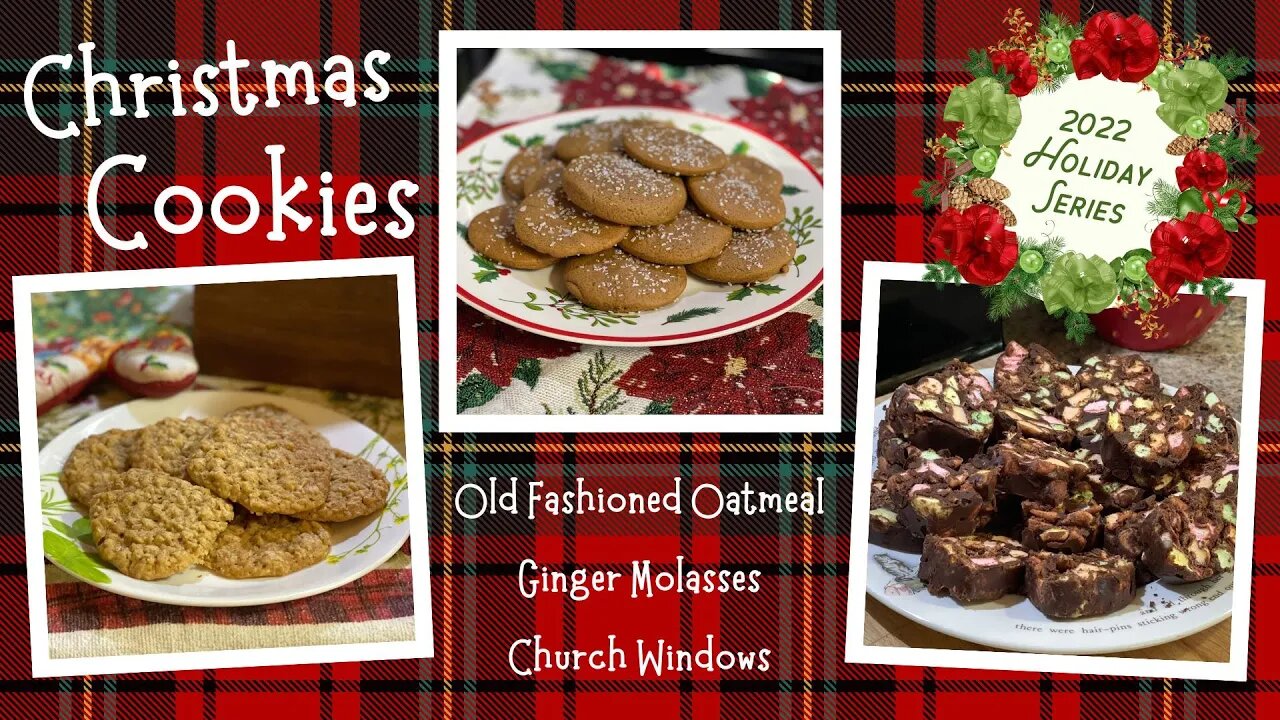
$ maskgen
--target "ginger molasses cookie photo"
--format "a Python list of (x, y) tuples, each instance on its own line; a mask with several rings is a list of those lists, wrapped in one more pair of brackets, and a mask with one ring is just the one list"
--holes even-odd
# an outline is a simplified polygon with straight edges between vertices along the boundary
[(406, 414), (406, 397), (419, 397), (411, 258), (334, 262), (326, 277), (306, 277), (303, 265), (256, 266), (257, 281), (218, 282), (219, 272), (197, 272), (183, 285), (43, 291), (34, 277), (29, 297), (32, 358), (30, 421), (40, 441), (38, 464), (24, 470), (30, 509), (38, 512), (43, 557), (33, 562), (47, 606), (32, 610), (47, 620), (44, 663), (90, 658), (237, 649), (248, 651), (311, 645), (402, 643), (429, 652), (429, 602), (416, 596), (411, 548), (427, 533), (423, 468), (405, 459), (421, 453), (421, 419)]
[(837, 151), (824, 92), (825, 47), (815, 35), (815, 47), (778, 51), (779, 67), (750, 50), (712, 50), (693, 55), (664, 50), (459, 49), (448, 70), (456, 75), (456, 127), (441, 127), (441, 136), (454, 136), (452, 174), (442, 171), (442, 225), (457, 237), (444, 237), (442, 301), (457, 307), (455, 317), (442, 316), (441, 414), (445, 424), (466, 415), (823, 415), (839, 403), (825, 396), (823, 309), (835, 292), (825, 280), (838, 270), (837, 224), (826, 215), (839, 183), (824, 182), (824, 161)]
[[(1247, 576), (1257, 465), (1261, 281), (1231, 278), (1229, 290), (1213, 297), (1184, 288), (1170, 296), (1150, 286), (1151, 310), (1121, 304), (1086, 315), (1094, 331), (1082, 337), (1044, 306), (1054, 295), (1047, 277), (1015, 308), (993, 314), (991, 286), (932, 282), (931, 264), (869, 263), (863, 281), (880, 300), (874, 316), (863, 318), (860, 384), (855, 495), (870, 502), (853, 520), (852, 552), (865, 562), (865, 577), (851, 571), (851, 591), (863, 596), (863, 609), (849, 620), (863, 650), (890, 647), (963, 649), (1181, 660), (1221, 667), (1232, 660), (1232, 633), (1249, 618), (1234, 606)], [(1023, 245), (1022, 253), (1038, 247), (1054, 264), (1064, 251), (1051, 246)]]

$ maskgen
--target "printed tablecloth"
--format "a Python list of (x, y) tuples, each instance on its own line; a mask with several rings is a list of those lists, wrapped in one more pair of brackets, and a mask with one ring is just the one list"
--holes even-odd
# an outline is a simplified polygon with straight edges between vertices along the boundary
[[(786, 313), (758, 327), (726, 337), (679, 346), (656, 348), (598, 348), (546, 338), (502, 324), (458, 301), (458, 411), (479, 414), (749, 414), (820, 413), (822, 409), (822, 289)], [(655, 105), (694, 109), (746, 124), (795, 151), (822, 172), (822, 91), (819, 87), (760, 70), (729, 66), (677, 67), (659, 63), (627, 62), (577, 50), (502, 49), (458, 102), (459, 145), (516, 121), (567, 109), (626, 104)]]

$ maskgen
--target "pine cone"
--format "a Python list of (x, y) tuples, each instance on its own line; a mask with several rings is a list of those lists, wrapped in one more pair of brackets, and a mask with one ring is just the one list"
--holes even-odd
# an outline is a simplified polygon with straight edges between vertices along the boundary
[(976, 200), (970, 192), (964, 186), (956, 184), (951, 186), (948, 192), (949, 196), (949, 207), (962, 212), (975, 204)]
[(1219, 134), (1232, 132), (1235, 126), (1235, 120), (1233, 116), (1223, 111), (1219, 111), (1208, 115), (1207, 120), (1210, 134)]
[(994, 201), (1001, 201), (1010, 197), (1010, 189), (995, 179), (978, 177), (971, 180), (968, 184), (967, 188), (972, 194), (984, 199)]
[(1196, 138), (1187, 135), (1183, 135), (1176, 138), (1169, 143), (1166, 149), (1167, 154), (1180, 156), (1185, 155), (1199, 146), (1200, 141)]
[(1007, 227), (1014, 227), (1017, 223), (1017, 218), (1010, 208), (1002, 202), (998, 201), (987, 203), (998, 211)]

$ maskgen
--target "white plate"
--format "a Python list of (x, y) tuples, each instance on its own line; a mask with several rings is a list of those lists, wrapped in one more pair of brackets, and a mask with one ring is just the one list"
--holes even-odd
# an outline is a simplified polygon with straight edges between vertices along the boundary
[[(115, 406), (79, 422), (48, 443), (39, 454), (45, 556), (72, 575), (109, 592), (148, 601), (179, 605), (218, 607), (258, 605), (292, 600), (318, 594), (351, 582), (381, 565), (402, 546), (409, 533), (406, 460), (383, 438), (367, 427), (327, 408), (274, 394), (233, 391), (194, 391), (159, 400), (142, 399)], [(380, 513), (328, 526), (334, 542), (329, 559), (281, 578), (224, 579), (198, 566), (163, 580), (143, 581), (122, 574), (97, 558), (85, 515), (67, 497), (57, 477), (69, 453), (82, 438), (111, 429), (139, 428), (167, 417), (214, 417), (244, 405), (273, 403), (293, 413), (318, 430), (335, 447), (367, 459), (385, 473), (392, 486), (385, 509)]]
[[(1225, 573), (1204, 582), (1179, 585), (1154, 582), (1140, 588), (1134, 601), (1118, 612), (1099, 617), (1073, 620), (1054, 620), (1046, 617), (1023, 596), (1009, 594), (997, 601), (963, 606), (948, 597), (935, 597), (927, 591), (917, 576), (920, 555), (868, 544), (867, 592), (892, 610), (920, 624), (947, 635), (975, 643), (1018, 652), (1089, 654), (1123, 652), (1162, 644), (1194, 634), (1231, 616), (1234, 573)], [(886, 401), (876, 406), (875, 422), (878, 427), (885, 414)], [(980, 371), (991, 380), (992, 370)]]
[[(747, 127), (700, 113), (647, 106), (625, 106), (567, 111), (506, 126), (467, 145), (458, 152), (458, 187), (457, 270), (459, 298), (479, 310), (505, 323), (535, 333), (572, 342), (598, 345), (639, 346), (675, 345), (723, 336), (753, 327), (774, 318), (811, 295), (822, 282), (823, 245), (822, 180), (812, 168), (791, 151)], [(684, 294), (671, 306), (641, 313), (613, 313), (586, 308), (568, 296), (556, 267), (535, 271), (513, 270), (497, 266), (475, 253), (462, 233), (476, 214), (506, 201), (499, 187), (502, 170), (522, 145), (539, 140), (552, 144), (576, 124), (637, 117), (667, 121), (708, 138), (727, 152), (744, 151), (772, 165), (783, 173), (787, 219), (784, 223), (799, 244), (789, 271), (762, 283), (749, 286), (710, 283), (690, 276)]]

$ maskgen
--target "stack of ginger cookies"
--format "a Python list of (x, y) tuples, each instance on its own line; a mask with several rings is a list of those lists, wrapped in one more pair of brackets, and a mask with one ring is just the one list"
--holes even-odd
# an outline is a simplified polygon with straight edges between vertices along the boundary
[(227, 579), (284, 576), (324, 560), (330, 554), (331, 538), (326, 523), (350, 520), (383, 510), (390, 487), (384, 474), (365, 460), (330, 446), (322, 435), (299, 418), (272, 404), (243, 407), (216, 419), (168, 418), (136, 430), (115, 429), (85, 438), (71, 451), (59, 478), (70, 499), (87, 508), (94, 541), (102, 558), (130, 577), (149, 581), (167, 578), (198, 564)]
[(530, 271), (561, 263), (566, 291), (588, 307), (616, 312), (653, 310), (674, 303), (686, 289), (688, 273), (712, 282), (744, 284), (762, 282), (786, 270), (797, 246), (784, 227), (783, 176), (776, 168), (746, 154), (728, 154), (699, 135), (657, 121), (636, 119), (592, 123), (573, 129), (551, 146), (543, 144), (522, 148), (503, 170), (502, 187), (510, 202), (479, 213), (468, 226), (468, 240), (478, 253), (506, 267)]

